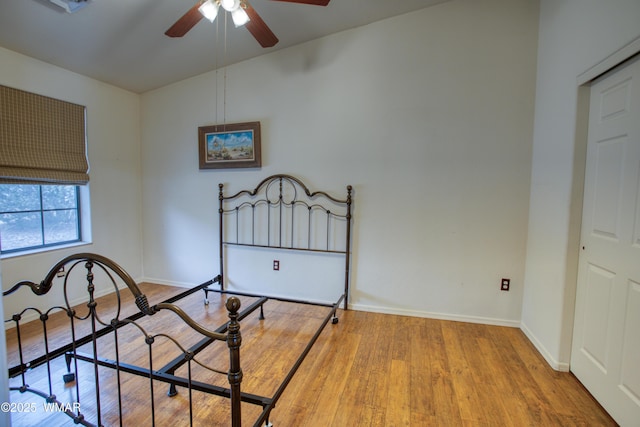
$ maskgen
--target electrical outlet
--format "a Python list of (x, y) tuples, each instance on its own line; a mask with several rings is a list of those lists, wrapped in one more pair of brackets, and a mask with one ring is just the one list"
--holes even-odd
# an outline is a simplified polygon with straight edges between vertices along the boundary
[(510, 279), (506, 278), (502, 278), (501, 283), (501, 290), (504, 291), (509, 291), (510, 287)]
[(274, 260), (273, 263), (273, 270), (275, 271), (279, 271), (280, 267), (280, 261), (278, 260)]

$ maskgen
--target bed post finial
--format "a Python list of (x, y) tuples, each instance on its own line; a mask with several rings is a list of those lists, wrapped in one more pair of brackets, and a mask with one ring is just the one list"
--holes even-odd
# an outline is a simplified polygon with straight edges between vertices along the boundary
[(229, 317), (233, 320), (237, 320), (237, 312), (239, 311), (241, 304), (239, 298), (235, 297), (231, 297), (227, 300), (226, 305), (226, 307), (229, 313)]
[(227, 335), (227, 341), (230, 357), (230, 364), (228, 374), (228, 380), (230, 385), (231, 401), (232, 427), (241, 427), (241, 401), (240, 386), (243, 375), (240, 365), (240, 348), (242, 340), (240, 329), (240, 325), (238, 321), (238, 311), (241, 305), (239, 298), (235, 297), (230, 297), (225, 304), (229, 314), (230, 321), (228, 322)]

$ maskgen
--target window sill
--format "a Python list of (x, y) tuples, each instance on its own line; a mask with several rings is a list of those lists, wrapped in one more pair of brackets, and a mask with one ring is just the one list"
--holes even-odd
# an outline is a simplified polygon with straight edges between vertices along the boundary
[(4, 254), (0, 254), (0, 259), (7, 259), (33, 255), (48, 252), (52, 252), (77, 247), (90, 245), (93, 243), (89, 241), (80, 241), (61, 245), (53, 247), (49, 247), (39, 248), (17, 252), (10, 253)]

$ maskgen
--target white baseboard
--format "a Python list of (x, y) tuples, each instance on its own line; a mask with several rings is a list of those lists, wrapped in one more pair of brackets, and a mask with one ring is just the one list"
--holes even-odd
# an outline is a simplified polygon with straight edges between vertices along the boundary
[(527, 337), (546, 361), (554, 370), (564, 372), (569, 372), (570, 368), (569, 363), (561, 362), (557, 361), (549, 352), (544, 345), (540, 342), (532, 331), (523, 323), (521, 323), (520, 328)]
[(442, 320), (458, 321), (462, 322), (484, 324), (497, 326), (520, 327), (520, 322), (515, 320), (502, 319), (474, 316), (458, 315), (410, 310), (384, 307), (355, 304), (350, 304), (349, 307), (354, 310), (406, 316), (437, 319)]
[[(378, 313), (427, 318), (475, 323), (520, 328), (520, 322), (516, 320), (501, 319), (473, 316), (454, 315), (441, 313), (425, 312), (421, 311), (400, 309), (386, 307), (362, 305), (358, 304), (349, 304), (349, 309), (360, 311), (374, 312)], [(185, 283), (173, 282), (152, 278), (146, 278), (142, 281), (156, 284), (189, 288), (196, 286), (192, 283)], [(271, 295), (276, 298), (280, 295)], [(331, 303), (329, 300), (324, 303)], [(281, 297), (287, 297), (285, 294)]]

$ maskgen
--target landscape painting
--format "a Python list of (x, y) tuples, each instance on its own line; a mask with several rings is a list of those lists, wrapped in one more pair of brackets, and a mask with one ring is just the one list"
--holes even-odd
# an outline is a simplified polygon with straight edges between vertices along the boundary
[(227, 168), (238, 168), (261, 167), (260, 122), (248, 122), (246, 123), (227, 124), (199, 127), (199, 155), (200, 169)]

